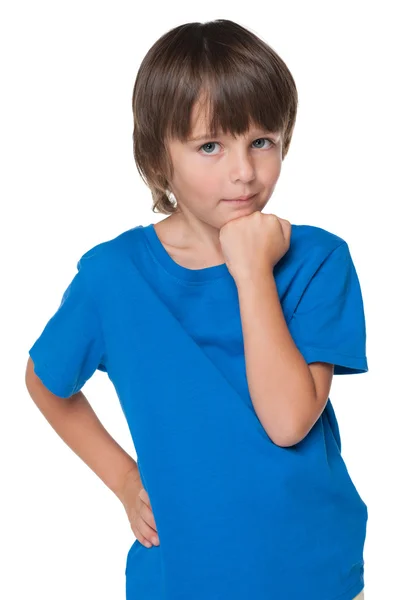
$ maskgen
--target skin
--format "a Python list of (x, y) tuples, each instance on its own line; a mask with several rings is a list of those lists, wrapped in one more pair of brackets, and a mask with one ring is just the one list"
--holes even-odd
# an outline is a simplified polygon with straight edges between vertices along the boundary
[[(219, 236), (221, 228), (231, 220), (263, 209), (267, 203), (273, 192), (281, 171), (282, 157), (282, 135), (278, 133), (270, 133), (251, 124), (250, 132), (235, 139), (231, 134), (221, 134), (214, 141), (207, 137), (199, 141), (181, 141), (173, 139), (166, 142), (173, 166), (173, 176), (169, 186), (178, 203), (179, 212), (166, 218), (155, 225), (156, 232), (173, 259), (187, 268), (203, 268), (225, 262)], [(191, 137), (196, 137), (207, 131), (205, 113), (199, 101), (192, 110)], [(244, 205), (233, 205), (222, 200), (255, 193), (256, 197)]]

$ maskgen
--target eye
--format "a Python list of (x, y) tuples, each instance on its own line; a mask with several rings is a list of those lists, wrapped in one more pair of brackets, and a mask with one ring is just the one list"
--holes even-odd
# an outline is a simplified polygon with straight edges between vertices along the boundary
[[(218, 142), (217, 142), (212, 141), (208, 142), (199, 147), (198, 150), (199, 151), (208, 146), (218, 144)], [(254, 141), (253, 143), (264, 140), (267, 140), (273, 147), (275, 144), (275, 142), (269, 138), (259, 138), (255, 140)], [(208, 152), (206, 152), (205, 154), (211, 156), (215, 155)], [(257, 149), (262, 149), (265, 147), (261, 147), (259, 145)]]

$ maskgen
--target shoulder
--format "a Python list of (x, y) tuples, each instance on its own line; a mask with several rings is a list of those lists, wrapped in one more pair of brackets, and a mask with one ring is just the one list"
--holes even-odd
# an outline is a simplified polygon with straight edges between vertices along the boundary
[(88, 275), (103, 274), (108, 271), (116, 269), (134, 254), (135, 248), (135, 243), (137, 242), (139, 229), (143, 226), (139, 225), (123, 232), (112, 238), (103, 241), (86, 250), (77, 263), (77, 268)]
[(300, 301), (311, 305), (318, 304), (322, 298), (336, 298), (338, 293), (342, 293), (343, 287), (347, 285), (350, 269), (352, 269), (352, 261), (347, 242), (338, 234), (320, 227), (309, 225), (292, 225), (292, 231), (290, 248), (283, 258), (284, 265), (279, 273), (282, 280), (282, 288), (286, 294), (285, 299), (286, 315), (291, 319)]
[(296, 249), (313, 250), (317, 252), (328, 253), (347, 242), (342, 237), (337, 234), (323, 228), (313, 225), (293, 224), (292, 227), (291, 243)]
[(317, 274), (326, 281), (325, 273), (329, 274), (327, 284), (334, 285), (334, 281), (339, 276), (344, 276), (350, 265), (351, 259), (346, 241), (337, 233), (312, 225), (292, 224), (290, 246), (286, 253), (277, 264), (275, 274), (283, 294), (291, 290), (290, 297), (296, 299), (300, 296)]
[(126, 281), (127, 273), (132, 274), (132, 268), (135, 261), (136, 250), (140, 237), (140, 228), (143, 226), (137, 226), (118, 234), (118, 235), (100, 242), (91, 247), (84, 252), (76, 263), (77, 273), (77, 278), (83, 287), (86, 293), (93, 301), (97, 302), (106, 295), (107, 289), (117, 288), (121, 281)]
[(347, 242), (338, 234), (320, 227), (310, 225), (296, 224), (292, 224), (290, 247), (284, 258), (287, 266), (289, 265), (296, 268), (302, 268), (311, 273), (317, 268), (337, 249), (341, 252), (348, 253), (348, 249)]

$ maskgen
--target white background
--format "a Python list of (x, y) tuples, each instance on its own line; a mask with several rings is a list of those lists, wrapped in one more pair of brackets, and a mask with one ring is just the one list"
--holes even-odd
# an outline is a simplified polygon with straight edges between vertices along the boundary
[[(125, 559), (134, 537), (122, 505), (96, 475), (59, 438), (30, 398), (24, 380), (28, 351), (61, 300), (61, 295), (76, 272), (76, 262), (87, 249), (132, 227), (165, 218), (151, 212), (151, 194), (137, 173), (133, 160), (131, 98), (136, 71), (149, 48), (164, 32), (182, 23), (228, 18), (252, 30), (278, 52), (293, 74), (299, 93), (298, 115), (292, 143), (273, 196), (265, 209), (297, 224), (312, 224), (330, 230), (348, 242), (362, 287), (367, 326), (368, 374), (334, 377), (331, 395), (342, 435), (342, 453), (356, 487), (370, 510), (364, 557), (366, 600), (400, 597), (398, 582), (399, 560), (399, 371), (398, 219), (399, 189), (399, 45), (394, 2), (258, 2), (248, 3), (216, 2), (141, 4), (125, 1), (13, 2), (1, 4), (0, 25), (1, 75), (0, 103), (1, 199), (2, 343), (1, 494), (1, 561), (0, 596), (6, 600), (29, 598), (44, 600), (123, 600), (125, 596)], [(83, 389), (103, 424), (126, 451), (137, 458), (114, 388), (105, 373), (97, 372)], [(249, 541), (258, 532), (248, 531)]]

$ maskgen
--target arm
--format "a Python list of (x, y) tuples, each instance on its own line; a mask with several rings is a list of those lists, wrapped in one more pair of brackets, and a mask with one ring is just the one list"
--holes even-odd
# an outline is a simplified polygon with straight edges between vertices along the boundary
[(96, 474), (115, 495), (122, 501), (122, 491), (127, 478), (140, 480), (137, 464), (119, 445), (110, 435), (102, 425), (83, 393), (79, 392), (66, 399), (55, 395), (46, 388), (34, 371), (34, 363), (29, 356), (25, 378), (26, 386), (31, 397), (48, 422), (63, 440)]
[(318, 419), (325, 407), (328, 398), (333, 375), (333, 364), (315, 362), (309, 366), (295, 344), (287, 326), (282, 310), (272, 270), (255, 278), (243, 278), (236, 282), (238, 291), (245, 352), (246, 371), (249, 389), (254, 408), (262, 425), (274, 443), (281, 446), (292, 446), (304, 438)]

